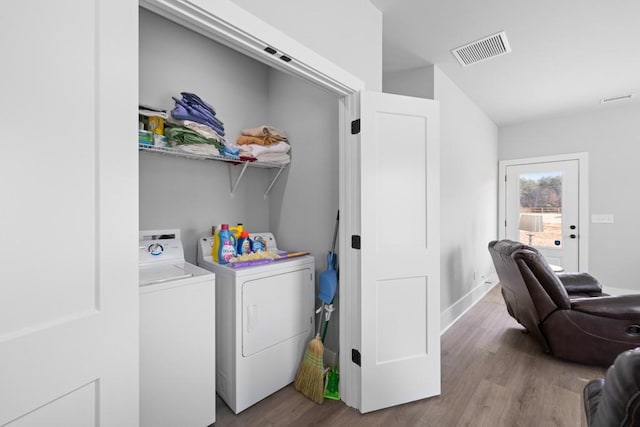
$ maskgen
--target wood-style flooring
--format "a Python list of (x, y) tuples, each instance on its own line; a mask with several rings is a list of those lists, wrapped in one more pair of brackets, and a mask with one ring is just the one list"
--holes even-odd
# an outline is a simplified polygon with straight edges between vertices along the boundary
[(507, 313), (498, 285), (464, 315), (442, 337), (442, 395), (363, 415), (339, 401), (326, 400), (322, 405), (317, 405), (300, 394), (290, 385), (236, 416), (218, 396), (217, 401), (217, 421), (214, 427), (235, 426), (346, 426), (352, 427), (388, 426), (533, 426), (537, 427), (558, 426), (586, 426), (581, 390), (589, 380), (604, 376), (606, 369), (581, 365), (555, 359), (545, 354), (531, 336), (522, 333), (522, 328)]

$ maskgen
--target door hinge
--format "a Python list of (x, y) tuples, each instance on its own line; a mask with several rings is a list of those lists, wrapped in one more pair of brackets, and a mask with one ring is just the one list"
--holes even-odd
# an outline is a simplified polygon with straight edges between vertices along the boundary
[(361, 249), (361, 239), (359, 235), (352, 235), (351, 238), (351, 245), (353, 249)]
[(507, 182), (507, 175), (504, 176), (504, 181)]
[(359, 134), (360, 132), (360, 119), (358, 119), (351, 122), (351, 134)]
[(361, 366), (361, 355), (359, 351), (355, 349), (352, 349), (352, 362), (359, 366)]

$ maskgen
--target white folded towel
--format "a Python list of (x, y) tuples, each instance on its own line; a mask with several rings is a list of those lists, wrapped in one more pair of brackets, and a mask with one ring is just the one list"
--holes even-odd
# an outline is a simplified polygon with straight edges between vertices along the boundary
[(182, 145), (178, 145), (173, 149), (181, 151), (204, 156), (219, 156), (220, 154), (218, 150), (214, 145), (210, 144), (186, 144)]
[(283, 165), (290, 163), (291, 159), (289, 154), (283, 153), (266, 153), (256, 157), (257, 161), (261, 162), (265, 162), (279, 164)]
[(282, 140), (278, 142), (270, 145), (264, 146), (257, 144), (246, 144), (238, 146), (241, 152), (246, 153), (255, 157), (259, 156), (266, 153), (287, 153), (290, 149), (290, 145)]
[(225, 138), (219, 135), (214, 129), (209, 126), (199, 123), (188, 120), (182, 120), (176, 119), (169, 115), (167, 122), (177, 125), (185, 127), (192, 130), (196, 132), (203, 137), (216, 139), (222, 143), (226, 143)]

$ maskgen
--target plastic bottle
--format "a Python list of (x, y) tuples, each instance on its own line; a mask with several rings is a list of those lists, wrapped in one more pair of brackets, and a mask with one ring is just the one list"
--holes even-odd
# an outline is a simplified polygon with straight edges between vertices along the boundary
[(237, 254), (239, 255), (248, 254), (252, 252), (252, 241), (249, 237), (249, 231), (243, 230), (240, 235), (237, 242)]
[(234, 257), (236, 255), (235, 240), (235, 236), (229, 230), (228, 224), (222, 224), (221, 229), (218, 234), (219, 243), (218, 252), (218, 262), (221, 264), (227, 264), (230, 258)]
[(220, 244), (219, 231), (221, 231), (217, 228), (218, 227), (214, 228), (213, 240), (212, 251), (212, 257), (214, 261), (215, 262), (219, 262), (219, 250)]
[(229, 229), (235, 236), (237, 240), (240, 237), (243, 230), (243, 224), (241, 223), (239, 223), (235, 226), (233, 226), (229, 227)]
[(252, 241), (252, 251), (255, 252), (261, 252), (265, 250), (266, 250), (266, 246), (264, 240), (259, 236)]

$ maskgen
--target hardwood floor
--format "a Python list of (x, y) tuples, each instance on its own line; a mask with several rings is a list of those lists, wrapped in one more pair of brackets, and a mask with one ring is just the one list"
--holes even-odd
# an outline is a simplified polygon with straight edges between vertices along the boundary
[(218, 397), (216, 427), (231, 426), (410, 426), (582, 426), (586, 425), (582, 399), (582, 389), (588, 380), (604, 376), (606, 369), (575, 364), (555, 359), (543, 353), (532, 337), (522, 333), (522, 328), (508, 315), (497, 285), (442, 336), (442, 392), (440, 396), (363, 415), (339, 401), (326, 400), (322, 405), (317, 405), (300, 394), (290, 385), (236, 416)]

